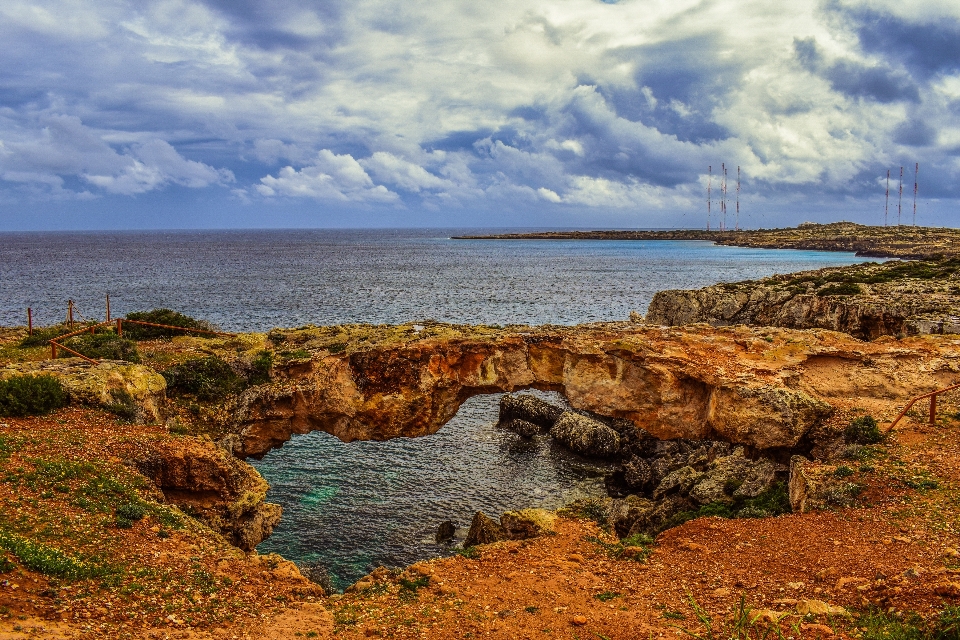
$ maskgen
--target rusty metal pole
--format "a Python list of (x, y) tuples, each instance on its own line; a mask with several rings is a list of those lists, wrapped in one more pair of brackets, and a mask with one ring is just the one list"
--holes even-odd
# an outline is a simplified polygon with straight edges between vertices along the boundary
[(121, 318), (117, 318), (116, 323), (117, 330), (117, 335), (122, 337), (122, 320)]
[(28, 335), (31, 336), (33, 335), (32, 309), (28, 307), (27, 309), (28, 327)]
[(110, 297), (108, 293), (106, 296), (106, 315), (105, 320), (106, 322), (110, 322)]
[(932, 395), (930, 400), (929, 421), (930, 427), (935, 425), (937, 405), (937, 394)]
[(72, 299), (68, 301), (68, 317), (67, 317), (70, 330), (72, 331), (74, 330), (73, 303)]

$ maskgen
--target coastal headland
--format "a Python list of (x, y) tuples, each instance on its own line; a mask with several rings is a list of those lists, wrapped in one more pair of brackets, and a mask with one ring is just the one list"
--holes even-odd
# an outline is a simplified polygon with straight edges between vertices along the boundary
[[(841, 250), (914, 260), (840, 268), (659, 295), (645, 318), (577, 326), (472, 326), (429, 322), (278, 329), (259, 335), (145, 337), (114, 352), (128, 358), (50, 359), (48, 346), (28, 343), (25, 327), (0, 329), (0, 381), (52, 378), (65, 394), (58, 408), (0, 420), (0, 638), (39, 637), (223, 638), (354, 637), (438, 638), (597, 637), (620, 640), (673, 633), (780, 633), (794, 637), (877, 637), (899, 623), (929, 634), (951, 623), (960, 590), (955, 574), (960, 563), (960, 395), (944, 394), (931, 423), (926, 404), (916, 406), (889, 434), (885, 430), (912, 397), (960, 383), (960, 336), (954, 335), (955, 231), (905, 228), (896, 244), (892, 233), (840, 223), (762, 232), (730, 244), (793, 242), (796, 248)], [(373, 572), (343, 594), (326, 593), (311, 569), (253, 550), (282, 521), (279, 507), (266, 502), (267, 484), (243, 458), (262, 456), (294, 435), (320, 429), (347, 441), (426, 436), (441, 429), (469, 396), (528, 389), (558, 391), (570, 407), (549, 418), (549, 436), (584, 456), (605, 456), (622, 467), (608, 485), (609, 496), (570, 505), (556, 514), (477, 514), (475, 537), (500, 529), (495, 542), (468, 545), (456, 556)], [(545, 409), (514, 408), (503, 426), (524, 433)], [(79, 348), (116, 344), (120, 337), (104, 332)]]

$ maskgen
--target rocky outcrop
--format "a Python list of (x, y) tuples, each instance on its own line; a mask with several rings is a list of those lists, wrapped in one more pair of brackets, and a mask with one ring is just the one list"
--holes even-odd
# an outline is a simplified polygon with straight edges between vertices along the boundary
[(956, 294), (960, 289), (960, 265), (951, 261), (940, 263), (896, 263), (858, 265), (778, 276), (759, 281), (716, 285), (697, 290), (674, 290), (657, 292), (649, 307), (645, 321), (654, 324), (676, 326), (702, 322), (717, 326), (740, 324), (806, 329), (822, 328), (846, 332), (858, 338), (871, 340), (884, 335), (904, 335), (960, 333), (960, 306), (956, 302)]
[(582, 455), (592, 457), (610, 457), (620, 452), (620, 436), (615, 430), (600, 421), (572, 412), (564, 412), (550, 429), (550, 435), (570, 449)]
[(482, 544), (488, 544), (506, 539), (506, 533), (499, 522), (487, 516), (481, 511), (477, 511), (472, 521), (471, 526), (463, 543), (463, 547), (466, 548)]
[(503, 425), (515, 420), (519, 420), (536, 425), (542, 430), (550, 430), (563, 413), (564, 409), (555, 406), (535, 396), (527, 394), (507, 394), (502, 396), (499, 405), (499, 420)]
[(72, 402), (111, 410), (120, 405), (140, 422), (154, 422), (160, 420), (160, 408), (165, 398), (166, 382), (162, 376), (149, 367), (122, 361), (103, 361), (96, 365), (77, 358), (62, 359), (8, 364), (0, 367), (0, 380), (16, 375), (34, 375), (47, 374), (56, 377), (62, 384)]
[[(415, 333), (404, 327), (311, 328), (270, 332), (278, 348), (309, 350), (313, 359), (292, 369), (275, 368), (275, 382), (248, 390), (223, 414), (229, 418), (225, 442), (239, 457), (260, 456), (296, 434), (320, 429), (345, 440), (376, 440), (432, 434), (454, 415), (462, 402), (473, 395), (530, 388), (561, 391), (573, 408), (628, 421), (660, 438), (710, 438), (744, 444), (757, 449), (793, 447), (830, 412), (830, 406), (785, 381), (765, 363), (738, 357), (739, 344), (715, 332), (666, 330), (627, 323), (612, 323), (565, 328), (553, 327), (499, 329), (438, 325)], [(813, 336), (803, 336), (796, 352), (816, 353), (821, 347)], [(332, 334), (348, 341), (330, 344)]]
[(162, 493), (166, 500), (201, 520), (242, 549), (250, 551), (269, 536), (280, 520), (282, 509), (277, 505), (264, 502), (269, 485), (253, 467), (229, 454), (208, 440), (185, 437), (175, 439), (161, 439), (142, 442), (128, 459), (128, 463), (153, 482)]

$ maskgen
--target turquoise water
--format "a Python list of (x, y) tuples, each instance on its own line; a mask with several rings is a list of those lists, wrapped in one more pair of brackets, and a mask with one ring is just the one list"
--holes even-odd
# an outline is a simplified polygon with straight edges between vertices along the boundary
[[(718, 247), (706, 242), (556, 241), (453, 241), (449, 237), (469, 230), (384, 230), (352, 231), (259, 231), (0, 234), (0, 325), (25, 324), (25, 307), (32, 307), (41, 324), (61, 320), (70, 298), (83, 316), (102, 316), (103, 296), (110, 293), (113, 315), (165, 306), (215, 322), (228, 331), (266, 331), (273, 327), (354, 322), (393, 323), (429, 318), (458, 323), (573, 324), (627, 318), (632, 310), (643, 313), (656, 290), (686, 288), (863, 261), (850, 254)], [(526, 442), (495, 427), (498, 395), (472, 398), (438, 434), (422, 438), (345, 444), (323, 433), (299, 436), (254, 464), (273, 486), (267, 498), (282, 505), (286, 513), (275, 534), (257, 549), (278, 552), (296, 561), (322, 561), (340, 588), (380, 565), (401, 565), (452, 551), (432, 541), (438, 523), (449, 518), (463, 528), (478, 508), (496, 516), (505, 510), (535, 506), (555, 507), (578, 496), (602, 494), (604, 467), (572, 455), (544, 438)]]

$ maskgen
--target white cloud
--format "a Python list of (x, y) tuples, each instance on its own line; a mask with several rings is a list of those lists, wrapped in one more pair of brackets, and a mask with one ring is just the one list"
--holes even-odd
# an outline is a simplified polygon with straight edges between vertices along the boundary
[(375, 185), (362, 166), (349, 154), (338, 155), (324, 148), (319, 152), (314, 164), (297, 170), (290, 166), (282, 168), (276, 177), (269, 175), (262, 178), (256, 188), (260, 194), (267, 197), (276, 196), (303, 197), (316, 199), (349, 202), (373, 202), (384, 203), (395, 202), (400, 198), (382, 185)]

